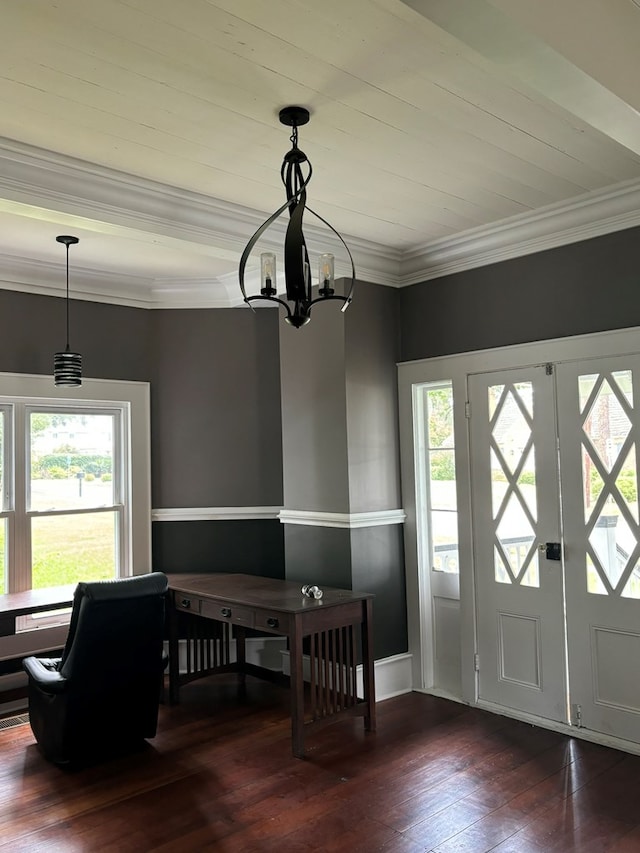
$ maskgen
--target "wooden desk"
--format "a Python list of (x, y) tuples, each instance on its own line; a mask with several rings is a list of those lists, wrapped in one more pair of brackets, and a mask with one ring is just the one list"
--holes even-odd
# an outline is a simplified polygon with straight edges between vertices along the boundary
[(16, 619), (21, 616), (30, 615), (37, 613), (70, 608), (73, 603), (73, 597), (77, 584), (32, 590), (15, 593), (8, 593), (0, 595), (0, 636), (9, 636), (15, 634)]
[[(228, 671), (252, 674), (287, 683), (291, 691), (292, 743), (294, 756), (304, 757), (304, 736), (306, 731), (334, 721), (338, 715), (363, 716), (366, 731), (375, 731), (375, 699), (371, 594), (324, 588), (324, 597), (318, 600), (303, 597), (298, 583), (240, 574), (169, 574), (170, 616), (170, 702), (178, 702), (180, 685), (207, 675)], [(290, 678), (246, 662), (245, 637), (247, 628), (288, 637), (290, 653)], [(362, 646), (364, 699), (358, 698), (356, 688), (357, 645), (359, 631)], [(303, 638), (308, 638), (309, 668), (308, 701), (305, 705)], [(186, 672), (179, 672), (179, 640), (186, 634)], [(236, 640), (236, 662), (230, 660), (230, 643), (233, 635)]]

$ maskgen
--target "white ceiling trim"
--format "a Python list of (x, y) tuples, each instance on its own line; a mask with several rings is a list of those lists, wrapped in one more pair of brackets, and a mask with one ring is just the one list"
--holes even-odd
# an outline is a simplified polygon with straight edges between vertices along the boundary
[(521, 214), (490, 226), (474, 229), (452, 238), (430, 242), (405, 254), (401, 266), (402, 270), (398, 286), (405, 286), (502, 261), (558, 247), (640, 225), (640, 181), (632, 180), (604, 190), (586, 194), (570, 202), (555, 204), (531, 213)]
[[(167, 186), (8, 140), (0, 140), (0, 210), (77, 225), (103, 233), (132, 234), (150, 244), (186, 247), (209, 256), (236, 261), (249, 238), (262, 222), (266, 214), (189, 191)], [(401, 287), (640, 225), (640, 180), (632, 180), (530, 213), (521, 214), (492, 225), (473, 229), (452, 238), (427, 242), (403, 251), (343, 234), (353, 254), (359, 280), (395, 287)], [(74, 267), (73, 298), (150, 308), (232, 307), (241, 303), (236, 274), (207, 279), (150, 278)], [(60, 296), (64, 295), (59, 262), (49, 263), (0, 254), (0, 288)], [(307, 229), (318, 253), (332, 248), (331, 236), (311, 226)], [(266, 245), (276, 248), (285, 228), (279, 223)], [(337, 275), (347, 275), (349, 270), (337, 268)]]

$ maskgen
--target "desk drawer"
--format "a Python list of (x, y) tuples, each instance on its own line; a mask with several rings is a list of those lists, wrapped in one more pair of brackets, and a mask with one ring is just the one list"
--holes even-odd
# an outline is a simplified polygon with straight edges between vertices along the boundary
[(255, 621), (254, 628), (285, 635), (289, 635), (289, 618), (288, 614), (258, 610), (255, 614)]
[(201, 610), (201, 599), (191, 596), (183, 594), (179, 592), (175, 592), (175, 608), (180, 611), (184, 611), (196, 614), (200, 614)]
[(233, 603), (221, 601), (214, 601), (203, 599), (201, 605), (200, 614), (205, 617), (228, 622), (247, 627), (254, 627), (255, 615), (253, 610)]

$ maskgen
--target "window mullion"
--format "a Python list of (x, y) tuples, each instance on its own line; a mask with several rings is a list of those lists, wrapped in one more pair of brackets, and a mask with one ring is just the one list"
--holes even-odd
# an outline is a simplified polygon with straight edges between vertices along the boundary
[(13, 432), (14, 448), (14, 469), (13, 473), (14, 493), (14, 505), (13, 536), (10, 536), (12, 553), (9, 566), (9, 591), (15, 592), (31, 589), (31, 543), (30, 520), (27, 514), (27, 458), (28, 448), (27, 427), (24, 403), (17, 402), (14, 408), (14, 428)]

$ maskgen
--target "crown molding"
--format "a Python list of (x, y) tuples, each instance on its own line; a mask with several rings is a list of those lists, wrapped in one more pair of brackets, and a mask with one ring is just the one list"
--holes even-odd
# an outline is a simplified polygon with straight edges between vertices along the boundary
[[(0, 211), (48, 219), (103, 233), (134, 236), (153, 247), (157, 242), (236, 263), (250, 235), (261, 225), (267, 214), (187, 190), (175, 188), (6, 139), (0, 138)], [(353, 255), (359, 281), (394, 287), (403, 287), (640, 225), (640, 180), (632, 180), (564, 202), (439, 240), (402, 250), (344, 234)], [(235, 273), (212, 278), (176, 278), (107, 273), (99, 270), (74, 268), (73, 298), (148, 308), (206, 308), (233, 307), (242, 304)], [(63, 297), (59, 262), (50, 263), (9, 255), (0, 255), (0, 288)], [(326, 231), (310, 225), (306, 228), (317, 253), (331, 250), (333, 241)], [(276, 222), (264, 242), (265, 248), (279, 249), (286, 223)], [(336, 275), (347, 276), (351, 272), (337, 263)]]
[[(248, 240), (270, 213), (251, 209), (195, 192), (165, 185), (10, 140), (0, 138), (0, 210), (27, 215), (42, 215), (43, 209), (63, 217), (73, 216), (75, 224), (89, 230), (124, 235), (134, 233), (151, 244), (160, 236), (166, 245), (190, 248), (204, 255), (237, 262)], [(361, 278), (375, 283), (395, 285), (398, 274), (399, 253), (372, 241), (346, 236)], [(312, 239), (314, 257), (335, 247), (335, 241), (326, 230), (311, 224), (304, 227)], [(284, 220), (275, 223), (262, 240), (263, 247), (278, 249), (284, 238), (286, 224)], [(350, 269), (337, 263), (336, 275), (350, 275)]]
[(634, 179), (603, 190), (591, 192), (567, 202), (557, 203), (530, 213), (520, 214), (492, 225), (472, 229), (454, 237), (428, 242), (405, 253), (402, 260), (398, 286), (403, 287), (471, 269), (567, 245), (640, 225), (640, 180)]

